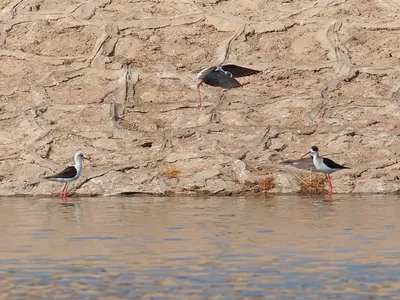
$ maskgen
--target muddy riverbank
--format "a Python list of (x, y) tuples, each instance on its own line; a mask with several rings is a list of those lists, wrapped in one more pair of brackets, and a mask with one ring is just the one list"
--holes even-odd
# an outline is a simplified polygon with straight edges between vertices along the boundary
[[(282, 164), (284, 160), (300, 158), (311, 145), (318, 145), (322, 153), (352, 169), (333, 174), (335, 193), (398, 193), (400, 189), (399, 91), (400, 45), (398, 34), (399, 1), (368, 1), (361, 6), (357, 0), (309, 1), (213, 0), (123, 1), (97, 0), (89, 3), (77, 1), (38, 1), (29, 4), (24, 1), (6, 1), (0, 4), (0, 195), (47, 195), (59, 192), (62, 185), (40, 179), (72, 163), (74, 152), (81, 150), (93, 160), (84, 165), (83, 176), (71, 186), (71, 193), (98, 195), (113, 195), (121, 193), (146, 192), (166, 195), (184, 193), (227, 194), (268, 192), (273, 193), (296, 193), (300, 189), (299, 178), (308, 173)], [(205, 100), (201, 111), (196, 110), (196, 71), (207, 66), (224, 62), (233, 63), (261, 70), (260, 74), (239, 79), (243, 88), (228, 91), (208, 86), (201, 87)]]

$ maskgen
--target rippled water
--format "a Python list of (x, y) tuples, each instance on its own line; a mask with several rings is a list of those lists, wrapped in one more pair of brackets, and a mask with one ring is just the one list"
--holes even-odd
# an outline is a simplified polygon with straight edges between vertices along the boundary
[(287, 196), (188, 198), (71, 198), (72, 206), (62, 206), (57, 199), (0, 198), (0, 299), (205, 299), (243, 299), (247, 298), (272, 299), (361, 299), (383, 297), (396, 299), (400, 298), (400, 196), (342, 196), (334, 195), (331, 202), (307, 197)]

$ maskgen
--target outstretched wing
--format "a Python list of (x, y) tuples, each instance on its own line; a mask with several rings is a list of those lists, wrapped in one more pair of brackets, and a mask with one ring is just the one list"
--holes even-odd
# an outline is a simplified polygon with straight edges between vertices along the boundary
[(240, 84), (235, 78), (228, 75), (221, 71), (214, 71), (209, 73), (204, 77), (203, 82), (209, 85), (214, 86), (221, 87), (227, 89), (237, 88), (241, 86)]
[(75, 167), (74, 166), (70, 166), (68, 167), (62, 171), (54, 175), (43, 177), (46, 179), (63, 178), (72, 178), (76, 176), (77, 175), (77, 171)]
[(243, 77), (253, 75), (261, 72), (261, 71), (243, 67), (231, 64), (226, 65), (222, 66), (222, 69), (229, 72), (235, 77)]
[(323, 158), (323, 163), (327, 166), (332, 169), (349, 169), (349, 168), (338, 164), (331, 160), (332, 159), (327, 158)]

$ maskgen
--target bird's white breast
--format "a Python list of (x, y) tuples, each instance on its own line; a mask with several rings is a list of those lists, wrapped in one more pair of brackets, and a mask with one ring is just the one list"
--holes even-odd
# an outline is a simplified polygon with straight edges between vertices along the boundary
[(321, 172), (325, 174), (330, 174), (338, 170), (336, 169), (332, 169), (326, 166), (323, 162), (323, 158), (314, 156), (313, 158), (313, 162), (316, 169)]

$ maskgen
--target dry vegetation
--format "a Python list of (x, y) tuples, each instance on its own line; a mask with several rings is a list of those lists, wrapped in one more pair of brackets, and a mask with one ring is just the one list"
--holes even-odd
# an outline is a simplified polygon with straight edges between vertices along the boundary
[(265, 176), (259, 183), (259, 187), (261, 191), (267, 191), (273, 189), (275, 186), (275, 184), (272, 176)]
[(300, 189), (299, 194), (314, 194), (318, 195), (321, 194), (325, 194), (328, 192), (325, 188), (325, 184), (326, 178), (324, 174), (318, 173), (312, 173), (311, 170), (309, 176), (301, 176), (303, 177), (298, 176), (299, 186), (300, 184)]
[(165, 169), (164, 174), (166, 177), (171, 179), (174, 178), (178, 178), (180, 173), (182, 172), (178, 169), (174, 167), (167, 167), (169, 168)]

